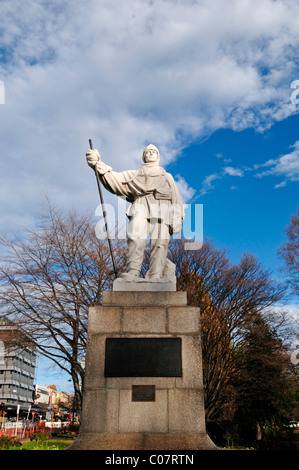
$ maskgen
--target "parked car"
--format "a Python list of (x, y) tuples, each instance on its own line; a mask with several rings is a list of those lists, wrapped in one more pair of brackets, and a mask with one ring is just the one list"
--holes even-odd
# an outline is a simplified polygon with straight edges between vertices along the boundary
[(295, 421), (293, 420), (289, 422), (288, 427), (293, 428), (299, 428), (299, 421)]

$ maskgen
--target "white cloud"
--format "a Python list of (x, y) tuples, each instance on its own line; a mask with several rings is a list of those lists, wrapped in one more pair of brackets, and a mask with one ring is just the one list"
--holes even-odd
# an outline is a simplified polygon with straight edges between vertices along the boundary
[(183, 201), (183, 203), (187, 203), (191, 201), (194, 196), (196, 192), (196, 190), (189, 185), (182, 176), (178, 175), (177, 174), (175, 178), (176, 184), (177, 186)]
[(275, 185), (274, 188), (276, 189), (286, 186), (286, 181), (284, 181), (280, 183)]
[(282, 177), (285, 179), (283, 181), (275, 185), (275, 189), (276, 188), (284, 187), (287, 183), (287, 181), (299, 181), (299, 141), (296, 141), (293, 146), (294, 150), (291, 152), (282, 156), (277, 159), (271, 159), (266, 162), (259, 167), (268, 167), (268, 169), (262, 172), (255, 175), (260, 178), (271, 175)]
[(231, 176), (237, 176), (242, 177), (244, 174), (243, 170), (242, 170), (238, 168), (228, 167), (226, 167), (222, 170), (224, 170), (224, 174), (227, 174)]
[[(220, 172), (209, 175), (205, 177), (203, 181), (202, 186), (200, 193), (201, 196), (204, 195), (212, 189), (214, 189), (213, 182), (218, 179), (221, 179), (227, 176), (234, 176), (243, 177), (244, 173), (242, 169), (230, 167), (224, 167)], [(232, 186), (231, 185), (231, 189), (236, 189), (236, 187)]]
[[(298, 32), (299, 4), (288, 0), (213, 0), (184, 1), (158, 0), (81, 0), (70, 2), (66, 0), (37, 1), (21, 0), (2, 0), (1, 5), (1, 50), (3, 55), (0, 76), (5, 85), (5, 104), (0, 107), (1, 176), (2, 210), (11, 215), (11, 227), (18, 216), (31, 213), (38, 201), (42, 190), (69, 207), (70, 201), (77, 207), (93, 206), (95, 191), (86, 186), (93, 183), (92, 175), (85, 162), (84, 153), (88, 146), (88, 138), (93, 138), (95, 147), (99, 148), (104, 160), (116, 169), (134, 168), (140, 165), (142, 149), (150, 141), (160, 148), (162, 166), (172, 161), (191, 140), (219, 128), (228, 127), (239, 130), (247, 127), (264, 128), (296, 111), (290, 102), (290, 84), (294, 78), (299, 40)], [(207, 189), (218, 176), (212, 175), (204, 181)]]
[[(220, 171), (207, 176), (203, 181), (200, 194), (204, 195), (212, 189), (214, 189), (213, 182), (218, 179), (221, 179), (227, 176), (235, 176), (242, 177), (251, 173), (256, 177), (260, 179), (267, 176), (281, 177), (284, 179), (274, 185), (274, 189), (284, 188), (288, 182), (292, 182), (299, 181), (299, 141), (296, 141), (292, 147), (293, 151), (276, 159), (270, 159), (263, 163), (253, 165), (253, 167), (249, 167), (237, 168), (229, 166), (225, 167)], [(231, 189), (236, 189), (236, 186), (231, 186)], [(256, 173), (256, 171), (260, 171), (260, 168), (264, 170)]]
[(202, 183), (202, 187), (200, 193), (201, 196), (205, 195), (207, 193), (212, 189), (214, 188), (213, 184), (212, 184), (215, 180), (219, 179), (224, 175), (220, 173), (214, 173), (216, 174), (212, 174), (205, 177)]

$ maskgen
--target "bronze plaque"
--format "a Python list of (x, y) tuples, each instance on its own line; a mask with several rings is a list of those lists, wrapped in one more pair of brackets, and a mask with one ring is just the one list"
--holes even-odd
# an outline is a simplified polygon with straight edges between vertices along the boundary
[(181, 343), (181, 338), (142, 338), (106, 338), (105, 363), (105, 377), (182, 377), (182, 372)]
[(132, 388), (132, 401), (140, 402), (151, 401), (149, 402), (155, 401), (155, 385), (133, 385)]

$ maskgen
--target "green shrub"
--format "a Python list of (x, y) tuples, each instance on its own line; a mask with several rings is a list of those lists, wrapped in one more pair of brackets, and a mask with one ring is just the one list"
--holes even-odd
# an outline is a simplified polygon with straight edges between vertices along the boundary
[(266, 437), (259, 441), (257, 446), (258, 450), (299, 450), (299, 444), (297, 436), (293, 431), (287, 430), (285, 431), (280, 431), (274, 432)]
[(7, 436), (3, 436), (1, 437), (0, 438), (0, 450), (8, 450), (12, 447), (20, 447), (22, 446), (21, 442), (17, 439), (13, 437)]
[(74, 433), (78, 433), (79, 431), (79, 425), (76, 423), (70, 423), (69, 428), (69, 432)]
[(49, 436), (50, 437), (48, 433), (40, 430), (37, 433), (33, 434), (30, 438), (31, 441), (36, 441), (37, 443), (37, 448), (39, 447), (39, 443), (41, 443), (41, 447), (43, 447), (44, 442), (49, 440)]

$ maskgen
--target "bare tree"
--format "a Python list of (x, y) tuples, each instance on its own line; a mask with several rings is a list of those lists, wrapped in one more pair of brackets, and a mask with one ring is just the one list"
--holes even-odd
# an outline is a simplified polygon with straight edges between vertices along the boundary
[[(110, 288), (112, 280), (109, 274), (111, 268), (110, 255), (106, 241), (97, 238), (94, 231), (94, 222), (90, 214), (80, 215), (74, 211), (65, 215), (49, 203), (48, 211), (38, 216), (37, 228), (24, 230), (22, 238), (1, 238), (2, 253), (0, 263), (0, 307), (3, 314), (7, 315), (22, 328), (33, 342), (39, 353), (50, 359), (64, 371), (70, 374), (73, 383), (77, 407), (80, 409), (82, 399), (80, 382), (83, 383), (84, 371), (81, 360), (85, 352), (87, 332), (88, 308), (92, 303), (100, 301), (102, 291)], [(120, 254), (119, 259), (121, 263), (123, 259), (122, 250), (116, 247)]]
[(291, 215), (290, 223), (286, 230), (287, 241), (283, 243), (278, 251), (279, 254), (282, 258), (285, 264), (285, 270), (288, 276), (288, 283), (292, 289), (295, 294), (299, 295), (299, 205), (297, 208), (297, 212), (295, 215)]
[(258, 312), (262, 312), (280, 299), (283, 293), (283, 288), (272, 279), (271, 275), (258, 261), (253, 255), (245, 254), (238, 265), (231, 264), (225, 250), (218, 250), (211, 241), (206, 241), (199, 251), (184, 251), (184, 241), (175, 241), (170, 248), (172, 261), (176, 263), (178, 271), (178, 289), (188, 291), (188, 304), (199, 306), (201, 310), (205, 401), (207, 420), (219, 419), (219, 415), (229, 411), (232, 404), (232, 380), (237, 372), (233, 354), (237, 349), (252, 318)]

